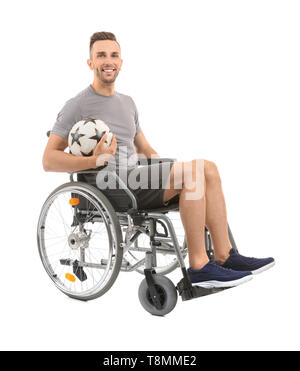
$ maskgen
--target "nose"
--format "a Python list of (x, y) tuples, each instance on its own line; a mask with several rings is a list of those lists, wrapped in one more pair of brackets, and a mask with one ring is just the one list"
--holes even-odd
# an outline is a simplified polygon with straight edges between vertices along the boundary
[(106, 56), (103, 61), (103, 65), (106, 66), (112, 66), (114, 65), (113, 60), (113, 58), (109, 56)]

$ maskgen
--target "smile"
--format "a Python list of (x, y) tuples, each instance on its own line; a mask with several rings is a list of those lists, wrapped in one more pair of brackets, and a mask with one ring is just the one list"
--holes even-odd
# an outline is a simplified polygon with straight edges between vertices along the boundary
[(102, 71), (104, 71), (106, 73), (111, 73), (117, 69), (114, 68), (112, 69), (102, 69)]

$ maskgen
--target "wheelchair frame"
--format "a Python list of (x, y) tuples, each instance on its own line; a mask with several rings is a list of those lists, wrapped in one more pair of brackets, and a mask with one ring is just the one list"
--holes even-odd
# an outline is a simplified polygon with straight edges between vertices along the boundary
[[(128, 262), (122, 264), (121, 271), (132, 271), (136, 270), (138, 266), (145, 264), (144, 272), (152, 301), (156, 309), (161, 310), (161, 304), (158, 299), (158, 292), (153, 277), (156, 273), (156, 255), (157, 251), (162, 249), (160, 238), (165, 236), (161, 236), (157, 235), (156, 224), (158, 220), (163, 220), (167, 227), (170, 235), (170, 239), (173, 245), (174, 251), (168, 250), (164, 251), (169, 254), (175, 253), (182, 272), (183, 277), (178, 283), (176, 288), (183, 301), (204, 296), (225, 290), (227, 288), (217, 288), (209, 289), (196, 286), (192, 286), (186, 268), (183, 255), (172, 223), (166, 214), (170, 211), (179, 211), (179, 207), (177, 204), (163, 207), (157, 210), (139, 210), (137, 200), (135, 196), (126, 186), (117, 174), (111, 171), (102, 169), (101, 171), (106, 171), (110, 173), (110, 176), (114, 177), (120, 188), (123, 189), (131, 201), (132, 206), (127, 212), (116, 212), (120, 221), (126, 219), (125, 225), (129, 228), (126, 232), (126, 241), (121, 243), (124, 253), (130, 250), (132, 245), (137, 241), (138, 237), (142, 232), (136, 231), (134, 227), (139, 226), (148, 220), (150, 228), (150, 245), (151, 251), (145, 251), (145, 259), (140, 261), (133, 266)], [(205, 245), (207, 254), (210, 260), (214, 257), (212, 242), (208, 229), (205, 226)], [(98, 173), (99, 170), (85, 170), (76, 172), (70, 174), (70, 180), (74, 183), (74, 174), (83, 174)], [(156, 159), (151, 159), (151, 164), (156, 163), (170, 161), (175, 161), (175, 159), (161, 158)], [(230, 242), (233, 248), (237, 249), (232, 233), (228, 224), (228, 230)], [(139, 165), (149, 164), (149, 161), (143, 163), (139, 160)]]

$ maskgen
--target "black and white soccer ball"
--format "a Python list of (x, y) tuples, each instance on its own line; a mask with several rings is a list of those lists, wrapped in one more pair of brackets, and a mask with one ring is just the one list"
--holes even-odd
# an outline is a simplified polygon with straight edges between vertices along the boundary
[(97, 144), (105, 133), (107, 133), (107, 138), (105, 142), (105, 145), (109, 146), (113, 135), (110, 131), (108, 126), (101, 120), (95, 119), (89, 119), (85, 120), (82, 120), (76, 123), (72, 128), (69, 134), (68, 141), (69, 148), (71, 153), (78, 156), (89, 156), (93, 154), (93, 151)]

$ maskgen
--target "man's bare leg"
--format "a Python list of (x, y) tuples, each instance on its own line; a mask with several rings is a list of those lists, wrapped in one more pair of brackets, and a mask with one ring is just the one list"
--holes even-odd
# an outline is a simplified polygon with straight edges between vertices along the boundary
[[(175, 163), (171, 170), (169, 177), (169, 181), (170, 189), (166, 189), (164, 195), (164, 202), (180, 193), (179, 205), (182, 222), (185, 230), (188, 246), (190, 266), (194, 269), (200, 269), (208, 262), (208, 258), (206, 254), (204, 240), (204, 230), (206, 225), (210, 231), (212, 238), (215, 251), (215, 259), (222, 263), (229, 255), (230, 246), (227, 223), (226, 208), (219, 175), (217, 168), (214, 163), (208, 161), (204, 161), (204, 178), (195, 176), (197, 171), (201, 173), (201, 160), (194, 160), (188, 163)], [(205, 182), (205, 192), (204, 196), (198, 199), (189, 200), (187, 196), (196, 190), (199, 185), (197, 181)], [(184, 176), (188, 171), (191, 172), (190, 176)]]
[(206, 185), (206, 225), (210, 232), (214, 248), (215, 260), (222, 264), (229, 257), (231, 246), (228, 233), (228, 228), (227, 215), (225, 201), (222, 189), (221, 180), (217, 167), (213, 162), (206, 161), (205, 171)]
[(169, 181), (170, 189), (166, 189), (164, 195), (165, 202), (180, 192), (179, 204), (180, 214), (185, 231), (187, 241), (190, 267), (196, 270), (200, 269), (209, 262), (205, 249), (204, 238), (205, 218), (206, 210), (204, 193), (200, 199), (192, 200), (188, 199), (188, 194), (196, 191), (197, 186), (196, 182), (197, 162), (195, 161), (188, 162), (190, 163), (180, 162), (174, 163), (169, 176)]

